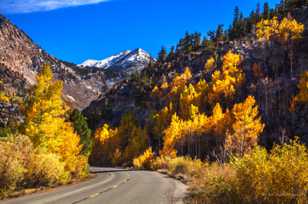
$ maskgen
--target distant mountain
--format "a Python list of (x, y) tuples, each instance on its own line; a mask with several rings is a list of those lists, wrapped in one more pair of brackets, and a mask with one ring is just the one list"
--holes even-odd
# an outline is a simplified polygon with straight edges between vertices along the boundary
[[(11, 87), (11, 90), (17, 93), (25, 93), (24, 89), (36, 84), (36, 76), (43, 64), (51, 64), (55, 78), (63, 81), (64, 85), (63, 96), (64, 100), (74, 108), (83, 109), (87, 107), (90, 103), (103, 95), (117, 83), (124, 80), (133, 73), (146, 67), (151, 59), (150, 55), (141, 49), (137, 49), (133, 51), (126, 51), (102, 61), (88, 61), (79, 66), (71, 63), (62, 61), (50, 55), (32, 41), (24, 32), (19, 29), (3, 16), (0, 15), (0, 81), (4, 82), (5, 87)], [(16, 81), (24, 82), (25, 85), (16, 86)]]
[(94, 60), (90, 59), (86, 61), (79, 65), (79, 67), (92, 67), (104, 69), (108, 69), (119, 70), (129, 72), (140, 71), (148, 65), (151, 60), (154, 60), (147, 52), (142, 49), (139, 48), (132, 51), (129, 50), (121, 52), (121, 53), (114, 55), (102, 60)]
[(129, 50), (121, 52), (118, 54), (114, 55), (102, 60), (96, 60), (90, 59), (77, 66), (83, 70), (96, 70), (103, 71), (105, 75), (105, 81), (108, 88), (109, 89), (113, 88), (116, 85), (125, 80), (129, 78), (132, 74), (141, 72), (145, 68), (148, 66), (151, 61), (155, 62), (157, 60), (151, 57), (149, 53), (140, 48), (131, 51)]

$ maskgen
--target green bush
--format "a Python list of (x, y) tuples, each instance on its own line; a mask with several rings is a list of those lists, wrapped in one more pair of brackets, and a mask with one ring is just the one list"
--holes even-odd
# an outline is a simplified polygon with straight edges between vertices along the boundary
[(87, 156), (88, 156), (91, 154), (93, 147), (93, 142), (91, 136), (91, 130), (88, 126), (87, 120), (86, 119), (79, 110), (74, 110), (70, 115), (70, 120), (73, 124), (75, 130), (78, 134), (80, 137), (80, 142), (83, 146), (81, 153)]

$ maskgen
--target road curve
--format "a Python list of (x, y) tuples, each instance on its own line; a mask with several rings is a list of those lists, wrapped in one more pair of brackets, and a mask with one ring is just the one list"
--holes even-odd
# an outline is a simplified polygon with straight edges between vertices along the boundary
[(96, 177), (82, 183), (59, 187), (45, 192), (41, 192), (17, 198), (2, 201), (1, 204), (83, 204), (168, 204), (181, 203), (186, 191), (186, 186), (178, 181), (156, 172), (146, 171), (133, 171), (121, 169), (107, 168), (92, 168), (91, 170), (96, 173)]

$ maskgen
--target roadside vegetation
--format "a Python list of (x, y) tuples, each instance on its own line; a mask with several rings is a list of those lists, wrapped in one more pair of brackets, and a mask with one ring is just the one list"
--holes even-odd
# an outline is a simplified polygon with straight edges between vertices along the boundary
[(190, 188), (190, 192), (184, 203), (281, 203), (308, 203), (308, 198), (307, 194), (308, 188), (308, 152), (306, 147), (297, 140), (293, 140), (286, 144), (276, 146), (269, 152), (264, 148), (260, 147), (256, 147), (241, 157), (237, 156), (230, 157), (230, 161), (222, 163), (218, 162), (203, 162), (197, 159), (192, 159), (189, 157), (177, 157), (173, 158), (167, 157), (158, 157), (153, 161), (150, 169), (154, 170), (158, 170), (182, 181), (188, 184)]
[[(72, 115), (74, 123), (71, 123), (68, 119), (69, 110), (62, 99), (62, 82), (53, 80), (51, 68), (46, 65), (37, 77), (37, 84), (30, 90), (28, 95), (19, 105), (24, 117), (24, 121), (15, 126), (13, 130), (5, 131), (0, 140), (0, 197), (3, 198), (9, 196), (16, 191), (19, 191), (25, 188), (36, 188), (46, 186), (54, 186), (62, 184), (66, 184), (75, 180), (87, 177), (88, 173), (88, 160), (90, 141), (88, 130), (81, 131), (87, 128), (80, 118), (76, 113)], [(1, 102), (6, 103), (10, 103), (10, 97), (2, 95)], [(82, 138), (77, 134), (78, 132), (82, 133)], [(85, 145), (80, 144), (81, 140)]]

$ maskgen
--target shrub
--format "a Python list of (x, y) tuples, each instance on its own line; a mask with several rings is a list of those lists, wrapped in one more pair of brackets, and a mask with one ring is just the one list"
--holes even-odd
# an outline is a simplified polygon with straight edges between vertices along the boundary
[(76, 169), (74, 173), (74, 177), (78, 179), (86, 178), (89, 174), (89, 170), (88, 157), (84, 155), (80, 155), (78, 158), (78, 163), (77, 161)]
[(38, 154), (33, 154), (30, 163), (28, 167), (27, 182), (28, 184), (32, 183), (32, 186), (53, 186), (59, 184), (63, 184), (67, 183), (70, 179), (70, 174), (65, 169), (65, 163), (60, 161), (60, 157), (54, 154), (47, 154), (42, 153)]
[(133, 160), (133, 164), (135, 168), (140, 169), (144, 168), (145, 169), (149, 169), (153, 160), (154, 154), (153, 156), (152, 148), (148, 148), (144, 153)]
[(192, 182), (193, 192), (188, 202), (205, 203), (294, 203), (308, 203), (308, 157), (307, 148), (296, 141), (292, 141), (290, 144), (286, 144), (279, 146), (275, 146), (269, 154), (264, 148), (258, 147), (254, 148), (252, 152), (240, 157), (233, 158), (232, 162), (228, 164), (220, 165), (213, 163), (204, 170), (203, 177), (194, 177)]
[(179, 157), (169, 160), (168, 165), (168, 171), (173, 175), (182, 174), (190, 176), (188, 177), (196, 176), (201, 170), (204, 166), (204, 162), (203, 164), (201, 160), (196, 160), (192, 159), (189, 157)]
[(13, 135), (6, 138), (0, 138), (0, 198), (8, 196), (13, 191), (28, 187), (51, 186), (68, 183), (72, 177), (77, 178), (82, 178), (87, 176), (88, 171), (87, 156), (76, 156), (75, 170), (71, 173), (66, 167), (67, 165), (60, 155), (43, 152), (45, 151), (39, 152), (34, 149), (31, 141), (28, 136), (18, 135)]
[(228, 203), (241, 203), (238, 199), (237, 193), (234, 189), (235, 171), (231, 168), (229, 164), (211, 163), (213, 164), (208, 165), (200, 172), (198, 176), (194, 177), (193, 178), (190, 184), (191, 188), (191, 193), (187, 200), (188, 203), (223, 203), (221, 204)]
[(243, 200), (247, 202), (278, 203), (303, 203), (308, 202), (308, 155), (306, 147), (300, 144), (296, 141), (294, 141), (289, 144), (274, 147), (270, 154), (267, 153), (265, 149), (257, 148), (250, 154), (245, 155), (243, 158), (235, 159), (232, 165), (235, 169), (237, 178), (236, 187)]
[(151, 165), (151, 168), (154, 170), (164, 169), (168, 169), (168, 164), (170, 159), (171, 159), (170, 157), (160, 156), (161, 157), (156, 157), (153, 161)]
[(32, 150), (32, 144), (28, 137), (22, 136), (17, 136), (15, 137), (11, 136), (0, 140), (0, 193), (0, 197), (5, 196), (6, 193), (18, 189), (21, 185), (25, 175), (26, 171), (26, 166), (27, 162)]
[(185, 175), (191, 177), (195, 177), (199, 175), (203, 168), (205, 168), (207, 164), (202, 162), (201, 160), (196, 160), (189, 157), (178, 157), (174, 158), (166, 157), (157, 157), (152, 163), (152, 168), (155, 169), (167, 169), (169, 174), (175, 176), (179, 174)]

